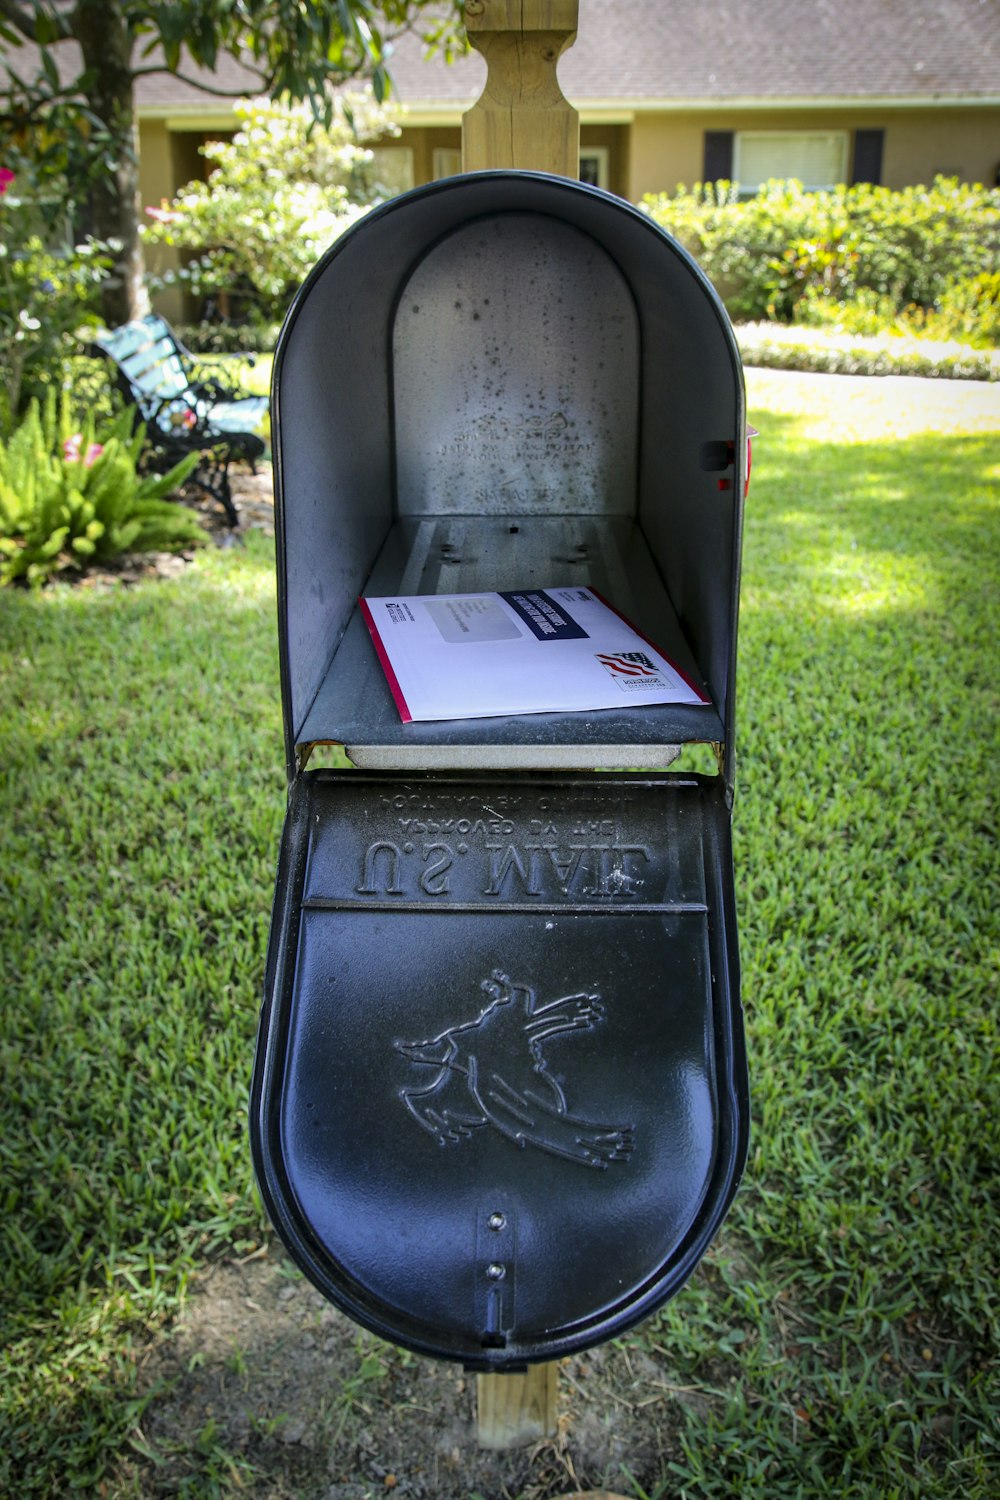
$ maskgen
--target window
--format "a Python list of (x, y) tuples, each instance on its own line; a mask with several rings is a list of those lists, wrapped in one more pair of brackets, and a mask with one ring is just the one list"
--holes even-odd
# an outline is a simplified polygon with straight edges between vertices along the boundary
[(432, 180), (438, 180), (460, 174), (462, 170), (462, 154), (460, 149), (454, 148), (436, 148), (432, 152)]
[(413, 150), (409, 147), (380, 147), (373, 149), (373, 173), (375, 185), (380, 195), (388, 198), (396, 196), (414, 187), (414, 167)]
[(840, 131), (747, 131), (735, 133), (732, 177), (739, 185), (741, 192), (751, 194), (770, 178), (797, 178), (809, 191), (828, 188), (847, 180), (847, 133)]
[(609, 189), (609, 149), (605, 147), (581, 147), (579, 177), (582, 182), (605, 189)]

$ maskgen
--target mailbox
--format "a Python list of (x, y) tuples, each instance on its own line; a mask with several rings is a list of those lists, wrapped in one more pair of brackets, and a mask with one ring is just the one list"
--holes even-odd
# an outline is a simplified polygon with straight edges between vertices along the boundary
[[(292, 305), (276, 354), (273, 391), (280, 655), (289, 783), (251, 1102), (251, 1135), (258, 1180), (273, 1223), (296, 1262), (331, 1301), (378, 1334), (423, 1353), (498, 1372), (556, 1358), (622, 1332), (676, 1291), (699, 1260), (733, 1197), (747, 1151), (748, 1109), (730, 843), (735, 646), (746, 435), (741, 362), (723, 306), (693, 260), (645, 214), (597, 189), (541, 174), (490, 171), (442, 181), (385, 204), (336, 241)], [(357, 604), (358, 596), (513, 590), (591, 584), (704, 687), (706, 703), (403, 724)], [(712, 745), (718, 775), (667, 770), (685, 744)], [(316, 746), (343, 746), (350, 769), (308, 769)]]

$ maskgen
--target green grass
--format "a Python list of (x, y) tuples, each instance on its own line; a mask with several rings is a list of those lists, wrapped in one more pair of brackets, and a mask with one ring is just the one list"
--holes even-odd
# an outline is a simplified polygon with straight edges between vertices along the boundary
[(91, 1483), (131, 1424), (129, 1334), (174, 1312), (188, 1271), (220, 1248), (262, 1231), (246, 1149), (245, 1108), (283, 786), (270, 546), (254, 534), (246, 550), (208, 553), (179, 580), (100, 594), (63, 587), (35, 597), (5, 591), (0, 603), (3, 642), (4, 968), (7, 980), (0, 1047), (4, 1080), (0, 1142), (4, 1353), (0, 1358), (0, 1493), (56, 1494)]
[(738, 787), (734, 831), (755, 1129), (747, 1178), (721, 1242), (693, 1284), (643, 1336), (666, 1350), (677, 1383), (705, 1387), (708, 1406), (685, 1415), (684, 1459), (671, 1464), (671, 1486), (692, 1495), (984, 1495), (996, 1493), (1000, 1467), (995, 1420), (998, 1252), (997, 999), (1000, 939), (996, 812), (999, 528), (996, 438), (922, 435), (903, 443), (817, 444), (796, 421), (761, 412), (758, 481), (748, 504), (741, 625)]
[[(660, 1471), (618, 1478), (638, 1496), (992, 1496), (997, 1490), (997, 1092), (998, 888), (996, 850), (998, 569), (997, 440), (958, 433), (879, 443), (814, 441), (806, 418), (756, 409), (759, 440), (747, 520), (741, 635), (736, 859), (755, 1124), (748, 1175), (722, 1236), (684, 1293), (625, 1342), (656, 1359), (665, 1385), (688, 1393), (670, 1406), (676, 1430)], [(188, 1274), (219, 1253), (254, 1245), (265, 1228), (251, 1182), (244, 1113), (283, 795), (271, 546), (255, 533), (246, 547), (201, 555), (181, 578), (100, 592), (82, 589), (0, 594), (5, 1002), (1, 1022), (0, 1494), (96, 1494), (139, 1420), (134, 1343), (175, 1314)], [(241, 1473), (208, 1435), (202, 1494), (238, 1493)]]

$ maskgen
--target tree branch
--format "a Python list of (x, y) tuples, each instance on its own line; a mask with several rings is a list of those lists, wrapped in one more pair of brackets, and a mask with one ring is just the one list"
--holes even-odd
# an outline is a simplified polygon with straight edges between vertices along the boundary
[[(248, 89), (234, 91), (221, 89), (217, 84), (206, 84), (164, 64), (136, 69), (132, 72), (132, 77), (137, 78), (167, 73), (193, 88), (220, 98), (235, 99), (247, 98)], [(267, 91), (269, 84), (268, 75), (249, 69), (259, 81), (263, 91)]]
[[(162, 63), (132, 70), (133, 79), (166, 73), (191, 87), (216, 97), (228, 99), (239, 99), (248, 97), (248, 89), (226, 90), (213, 83), (207, 83), (194, 78), (179, 70)], [(352, 68), (342, 67), (337, 70), (335, 85), (346, 83), (356, 78), (366, 70), (365, 59), (360, 59)], [(269, 92), (273, 84), (273, 72), (262, 71), (249, 64), (244, 56), (238, 59), (260, 83), (262, 92)], [(0, 0), (0, 6), (6, 1)]]

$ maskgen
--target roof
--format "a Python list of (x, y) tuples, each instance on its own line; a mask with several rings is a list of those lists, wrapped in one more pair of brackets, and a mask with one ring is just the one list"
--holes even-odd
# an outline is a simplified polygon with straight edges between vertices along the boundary
[[(579, 35), (558, 66), (563, 93), (577, 106), (598, 100), (636, 104), (822, 98), (914, 100), (1000, 98), (1000, 9), (995, 0), (809, 0), (625, 0), (580, 0)], [(390, 65), (398, 100), (414, 107), (428, 101), (467, 103), (479, 94), (486, 67), (478, 55), (448, 66), (439, 59), (424, 60), (419, 40), (409, 36), (399, 41)]]
[[(697, 105), (877, 100), (881, 103), (1000, 102), (1000, 6), (993, 0), (800, 0), (580, 0), (579, 36), (558, 65), (563, 92), (577, 107), (682, 108)], [(415, 112), (434, 108), (456, 114), (480, 95), (487, 68), (477, 53), (448, 65), (439, 57), (426, 59), (422, 42), (411, 34), (398, 40), (390, 64), (396, 100)], [(204, 86), (199, 89), (169, 74), (152, 74), (137, 79), (136, 96), (140, 113), (219, 111), (220, 95), (256, 91), (252, 72), (221, 54), (216, 73), (185, 69)], [(34, 47), (3, 48), (20, 74), (31, 76)]]

